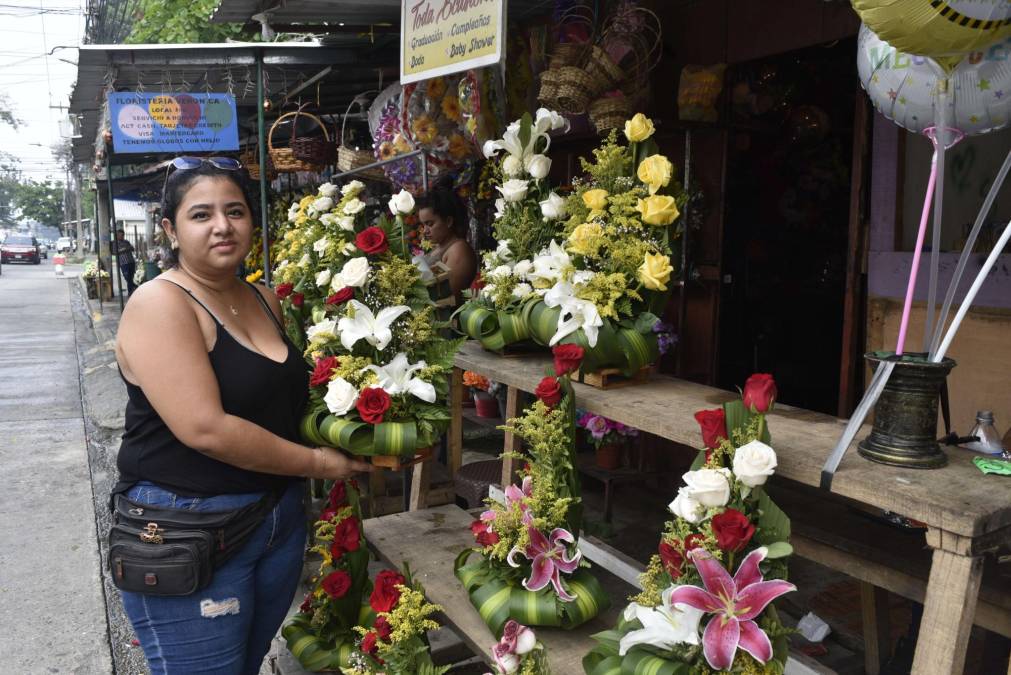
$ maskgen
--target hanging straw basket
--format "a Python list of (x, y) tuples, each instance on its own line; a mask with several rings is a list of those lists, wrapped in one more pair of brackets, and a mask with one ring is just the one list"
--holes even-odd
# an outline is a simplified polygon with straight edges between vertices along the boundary
[(538, 94), (538, 99), (542, 105), (552, 109), (557, 108), (558, 78), (558, 70), (550, 69), (542, 72), (540, 76), (541, 80), (540, 88)]
[(591, 95), (596, 95), (618, 86), (625, 78), (625, 73), (611, 58), (605, 50), (596, 45), (591, 48), (590, 56), (584, 68), (591, 81)]
[[(593, 43), (595, 28), (594, 14), (590, 8), (584, 5), (575, 5), (562, 13), (551, 28), (551, 32), (555, 38), (556, 43), (548, 62), (548, 69), (556, 69), (568, 66), (580, 67), (584, 64), (590, 48)], [(585, 38), (577, 39), (576, 34), (585, 32)]]
[(574, 67), (564, 67), (556, 71), (556, 82), (555, 100), (557, 109), (561, 112), (571, 114), (581, 114), (585, 112), (589, 103), (595, 92), (592, 91), (593, 83), (589, 75), (582, 69)]
[[(239, 161), (248, 172), (250, 179), (259, 181), (261, 174), (261, 166), (259, 163), (258, 146), (254, 146), (248, 148), (241, 153), (239, 157)], [(266, 155), (267, 173), (267, 179), (270, 181), (276, 178), (277, 173), (274, 167), (269, 152)]]
[(318, 122), (323, 133), (322, 137), (316, 136), (309, 137), (305, 136), (295, 138), (291, 141), (290, 145), (294, 158), (311, 164), (324, 165), (333, 164), (336, 158), (336, 145), (332, 140), (323, 121), (319, 117), (311, 116), (314, 120)]
[(613, 128), (621, 128), (626, 120), (632, 117), (634, 111), (632, 101), (625, 96), (610, 96), (595, 100), (589, 106), (589, 117), (599, 135)]
[(272, 162), (278, 172), (319, 171), (322, 167), (321, 163), (310, 162), (297, 158), (291, 145), (297, 141), (295, 125), (293, 120), (289, 147), (274, 148), (273, 139), (276, 128), (285, 119), (293, 116), (306, 115), (323, 127), (322, 121), (314, 115), (299, 111), (294, 111), (283, 114), (273, 123), (268, 134), (268, 148)]
[[(356, 105), (364, 111), (364, 105), (360, 97), (356, 97), (348, 107), (345, 113), (341, 128), (341, 144), (337, 150), (337, 167), (340, 172), (346, 172), (377, 162), (372, 148), (360, 149), (353, 148), (343, 145), (348, 117)], [(386, 176), (381, 166), (361, 172), (359, 175), (368, 178), (378, 180), (384, 180)]]

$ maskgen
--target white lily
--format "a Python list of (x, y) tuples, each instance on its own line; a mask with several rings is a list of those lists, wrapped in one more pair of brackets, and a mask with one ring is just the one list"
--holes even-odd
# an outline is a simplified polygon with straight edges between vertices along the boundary
[(486, 142), (482, 148), (486, 158), (490, 158), (497, 154), (499, 150), (504, 150), (510, 155), (522, 161), (533, 154), (534, 143), (540, 135), (532, 132), (528, 143), (525, 147), (520, 141), (519, 136), (519, 124), (514, 122), (507, 127), (502, 139)]
[(619, 656), (623, 656), (635, 645), (650, 645), (666, 651), (679, 644), (699, 645), (698, 627), (704, 612), (682, 603), (670, 604), (670, 597), (675, 587), (671, 586), (662, 593), (662, 604), (655, 608), (644, 607), (632, 602), (625, 610), (625, 620), (637, 619), (642, 625), (642, 629), (629, 632), (619, 642)]
[(364, 369), (375, 373), (378, 377), (378, 385), (391, 396), (399, 394), (410, 394), (429, 403), (434, 403), (436, 399), (436, 391), (433, 385), (418, 378), (411, 377), (414, 374), (428, 366), (423, 360), (410, 365), (407, 356), (404, 352), (399, 352), (391, 362), (384, 366), (369, 365)]
[(572, 266), (570, 258), (567, 252), (552, 239), (547, 250), (543, 251), (533, 260), (533, 270), (526, 275), (532, 280), (541, 280), (552, 284), (562, 279), (567, 272)]
[(357, 300), (351, 299), (348, 304), (353, 312), (353, 316), (341, 318), (337, 327), (340, 332), (341, 344), (350, 351), (359, 340), (363, 339), (381, 351), (387, 346), (392, 339), (392, 332), (390, 327), (394, 321), (406, 312), (410, 311), (409, 307), (403, 305), (385, 308), (379, 311), (378, 315), (374, 315), (371, 309)]
[(586, 335), (588, 344), (591, 348), (596, 346), (597, 342), (599, 329), (603, 324), (602, 318), (593, 302), (574, 298), (562, 304), (555, 335), (551, 339), (549, 346), (554, 346), (563, 338), (581, 328)]

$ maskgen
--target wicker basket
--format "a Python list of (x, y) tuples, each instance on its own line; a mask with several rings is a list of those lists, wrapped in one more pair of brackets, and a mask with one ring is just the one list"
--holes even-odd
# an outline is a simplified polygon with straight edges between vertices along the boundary
[(318, 122), (323, 133), (323, 137), (315, 136), (309, 137), (305, 136), (294, 138), (290, 144), (294, 157), (299, 160), (314, 164), (323, 165), (333, 164), (336, 158), (336, 144), (332, 141), (325, 125), (321, 119), (313, 117)]
[(312, 114), (299, 111), (293, 111), (281, 115), (273, 124), (268, 134), (268, 150), (275, 169), (279, 172), (318, 171), (322, 168), (321, 164), (310, 162), (297, 158), (293, 149), (290, 144), (297, 140), (295, 125), (293, 121), (289, 147), (275, 148), (273, 144), (274, 132), (281, 121), (291, 116), (305, 115), (313, 119), (322, 127), (323, 123), (319, 118)]
[(597, 132), (601, 134), (613, 128), (621, 128), (626, 120), (632, 116), (634, 110), (632, 101), (624, 96), (611, 96), (595, 100), (589, 106), (589, 117)]
[(625, 79), (625, 73), (611, 58), (606, 51), (597, 46), (593, 46), (588, 60), (584, 68), (592, 83), (591, 95), (595, 96), (603, 92), (616, 87)]
[(585, 112), (593, 94), (592, 89), (593, 83), (590, 77), (584, 70), (574, 67), (564, 67), (556, 71), (556, 80), (555, 105), (560, 112), (571, 114), (581, 114)]
[(542, 105), (550, 109), (557, 108), (558, 76), (558, 71), (553, 69), (549, 69), (542, 72), (540, 76), (541, 78), (540, 88), (538, 94), (538, 99)]
[(549, 61), (548, 69), (556, 69), (567, 66), (575, 66), (577, 67), (581, 65), (590, 46), (586, 43), (572, 42), (560, 43), (555, 46)]
[[(349, 147), (342, 144), (337, 148), (337, 167), (340, 172), (347, 172), (376, 162), (377, 160), (372, 149), (358, 149)], [(347, 108), (342, 122), (341, 133), (341, 143), (346, 137), (345, 133), (348, 116), (356, 105), (363, 111), (365, 107), (360, 97), (356, 97)], [(381, 167), (376, 167), (359, 173), (363, 177), (378, 180), (383, 180), (387, 177)]]
[[(243, 151), (239, 156), (239, 160), (243, 166), (248, 172), (250, 179), (259, 181), (261, 174), (261, 167), (258, 156), (258, 146), (252, 146)], [(268, 181), (272, 181), (276, 177), (277, 173), (274, 167), (269, 153), (266, 154), (267, 174)]]

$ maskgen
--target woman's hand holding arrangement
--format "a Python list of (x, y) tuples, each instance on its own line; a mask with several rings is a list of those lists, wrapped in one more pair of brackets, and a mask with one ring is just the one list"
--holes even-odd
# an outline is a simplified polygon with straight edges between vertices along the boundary
[(352, 458), (333, 448), (323, 446), (319, 446), (313, 449), (314, 455), (311, 473), (307, 477), (311, 478), (336, 480), (348, 478), (357, 473), (367, 473), (373, 471), (374, 467), (367, 462)]

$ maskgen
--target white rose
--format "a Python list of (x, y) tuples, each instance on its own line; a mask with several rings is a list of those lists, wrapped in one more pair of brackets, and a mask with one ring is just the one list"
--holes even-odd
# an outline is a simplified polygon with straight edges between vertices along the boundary
[(773, 473), (777, 465), (777, 459), (775, 451), (769, 446), (760, 441), (755, 440), (739, 448), (735, 451), (733, 463), (733, 472), (739, 481), (745, 485), (751, 487), (762, 486)]
[(729, 471), (725, 469), (720, 470), (706, 469), (701, 469), (696, 471), (689, 471), (683, 475), (683, 479), (692, 498), (707, 508), (726, 506), (730, 496), (730, 484), (728, 478)]
[(353, 180), (341, 187), (341, 192), (344, 197), (351, 193), (355, 193), (356, 194), (362, 191), (365, 187), (363, 183), (357, 180)]
[(504, 279), (508, 278), (512, 276), (512, 269), (507, 265), (502, 265), (497, 267), (492, 271), (490, 276), (497, 279)]
[(482, 291), (482, 296), (491, 298), (495, 293), (497, 286), (494, 284), (486, 284)]
[(283, 259), (278, 263), (276, 267), (276, 271), (279, 271), (283, 269), (289, 265), (289, 261), (287, 259)]
[(346, 242), (342, 250), (345, 255), (351, 255), (358, 249), (354, 242)]
[(533, 263), (529, 260), (523, 260), (516, 262), (513, 268), (513, 275), (524, 280), (533, 269)]
[(320, 216), (319, 220), (324, 226), (331, 227), (337, 224), (338, 220), (338, 216), (336, 214), (328, 212)]
[(533, 292), (533, 289), (531, 285), (527, 283), (521, 283), (517, 284), (513, 290), (512, 295), (517, 298), (521, 298), (525, 297)]
[(505, 239), (498, 242), (495, 254), (501, 261), (508, 261), (512, 256), (509, 246), (511, 242), (509, 239)]
[(506, 202), (515, 202), (523, 200), (526, 197), (528, 189), (528, 181), (520, 179), (512, 179), (507, 181), (502, 185), (497, 187)]
[(523, 164), (520, 158), (513, 155), (509, 155), (504, 160), (502, 166), (504, 174), (510, 178), (519, 176), (523, 168)]
[(505, 199), (499, 198), (495, 200), (495, 204), (496, 210), (494, 216), (496, 220), (500, 218), (504, 215), (505, 209)]
[(307, 330), (307, 337), (310, 342), (329, 339), (336, 337), (337, 327), (337, 321), (332, 319), (327, 319), (311, 326)]
[(354, 287), (360, 287), (364, 286), (368, 278), (370, 271), (369, 263), (366, 257), (356, 257), (348, 261), (344, 266), (340, 273), (340, 277), (343, 282), (343, 286)]
[(414, 209), (415, 205), (415, 201), (411, 193), (405, 190), (401, 190), (400, 192), (392, 196), (388, 204), (390, 210), (394, 215), (401, 214), (410, 214)]
[(334, 197), (338, 190), (336, 186), (328, 182), (319, 185), (318, 194), (325, 197)]
[(344, 204), (343, 210), (346, 215), (354, 215), (362, 211), (365, 207), (365, 203), (355, 197)]
[(318, 273), (315, 280), (318, 287), (323, 287), (329, 284), (331, 280), (332, 275), (330, 269), (325, 269)]
[(683, 519), (690, 523), (695, 524), (701, 520), (702, 516), (702, 511), (701, 504), (692, 496), (687, 488), (681, 488), (676, 497), (669, 505), (669, 509), (674, 515)]
[(353, 216), (341, 216), (337, 218), (337, 225), (342, 229), (346, 231), (354, 231), (355, 224), (355, 220)]
[(288, 219), (290, 222), (294, 222), (298, 215), (300, 208), (298, 202), (294, 202), (290, 207), (288, 213)]
[(334, 204), (333, 199), (326, 197), (321, 197), (311, 202), (309, 209), (315, 213), (320, 214), (327, 212), (333, 208)]
[(528, 173), (535, 179), (543, 179), (548, 175), (551, 165), (551, 160), (546, 156), (542, 154), (536, 154), (529, 157), (525, 160), (525, 167)]
[(321, 255), (325, 252), (329, 242), (326, 237), (322, 237), (313, 243), (313, 249), (316, 253)]
[(561, 218), (566, 215), (566, 200), (555, 193), (551, 192), (546, 200), (540, 202), (541, 212), (545, 219), (552, 220)]
[(358, 396), (358, 391), (352, 384), (342, 378), (338, 377), (328, 383), (327, 388), (327, 392), (323, 399), (331, 413), (338, 416), (342, 416), (346, 414), (354, 407), (357, 402)]

